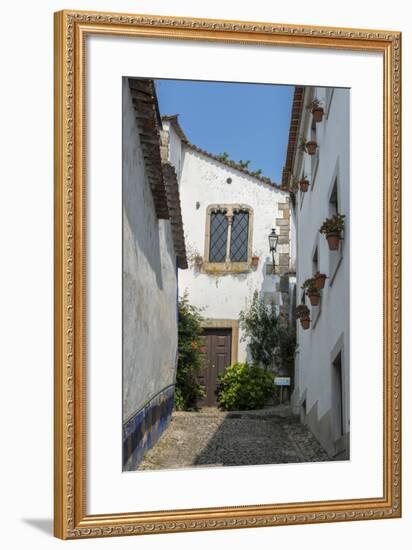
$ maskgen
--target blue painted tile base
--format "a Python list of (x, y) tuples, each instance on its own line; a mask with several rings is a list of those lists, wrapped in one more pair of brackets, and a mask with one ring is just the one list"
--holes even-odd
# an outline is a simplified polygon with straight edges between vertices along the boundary
[(152, 447), (158, 440), (169, 424), (173, 408), (174, 400), (174, 386), (170, 386), (158, 394), (130, 419), (123, 426), (123, 471), (132, 471), (137, 469), (146, 451)]

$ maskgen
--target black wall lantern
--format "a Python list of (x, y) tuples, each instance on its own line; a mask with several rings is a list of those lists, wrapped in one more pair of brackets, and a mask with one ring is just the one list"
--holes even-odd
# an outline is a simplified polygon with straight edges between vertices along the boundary
[(274, 274), (275, 272), (275, 254), (277, 246), (278, 239), (278, 235), (276, 234), (276, 230), (274, 227), (268, 237), (269, 241), (269, 249), (272, 254), (272, 270)]

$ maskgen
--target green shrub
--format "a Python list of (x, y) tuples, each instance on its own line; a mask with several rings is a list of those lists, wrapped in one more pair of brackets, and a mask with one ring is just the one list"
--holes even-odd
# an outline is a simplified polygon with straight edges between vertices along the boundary
[(228, 368), (224, 374), (219, 376), (218, 399), (222, 407), (228, 410), (250, 410), (262, 408), (267, 402), (274, 392), (274, 378), (273, 374), (257, 366), (250, 366), (246, 363), (236, 363)]
[(266, 370), (275, 365), (276, 359), (276, 350), (279, 345), (279, 334), (282, 329), (282, 324), (280, 316), (277, 313), (276, 305), (274, 303), (266, 304), (263, 299), (259, 297), (258, 291), (255, 291), (251, 302), (245, 309), (241, 311), (239, 316), (240, 326), (243, 332), (242, 341), (246, 341), (250, 352), (253, 364), (262, 366)]
[(178, 410), (198, 410), (198, 401), (203, 398), (205, 394), (204, 389), (198, 382), (198, 375), (204, 364), (205, 350), (202, 339), (203, 330), (202, 325), (202, 318), (199, 309), (189, 303), (188, 296), (186, 293), (179, 301), (178, 308), (178, 362), (176, 378), (175, 395), (175, 408)]

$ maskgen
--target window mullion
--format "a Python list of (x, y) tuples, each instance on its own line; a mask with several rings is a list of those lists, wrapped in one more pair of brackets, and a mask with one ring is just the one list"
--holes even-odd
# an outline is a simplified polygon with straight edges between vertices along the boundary
[(233, 219), (233, 215), (231, 212), (227, 214), (228, 226), (227, 240), (226, 255), (226, 262), (230, 262), (231, 260), (230, 255), (231, 245), (232, 225)]

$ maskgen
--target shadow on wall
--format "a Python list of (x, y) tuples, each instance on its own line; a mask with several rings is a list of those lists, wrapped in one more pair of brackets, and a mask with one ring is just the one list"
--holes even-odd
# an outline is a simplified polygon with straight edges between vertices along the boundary
[[(145, 201), (140, 198), (137, 193), (124, 194), (123, 201), (124, 211), (133, 235), (135, 248), (136, 259), (138, 263), (142, 254), (145, 257), (156, 277), (157, 286), (161, 291), (163, 288), (161, 254), (159, 229), (159, 220), (153, 216), (152, 209), (142, 207)], [(123, 248), (123, 254), (125, 253)]]

